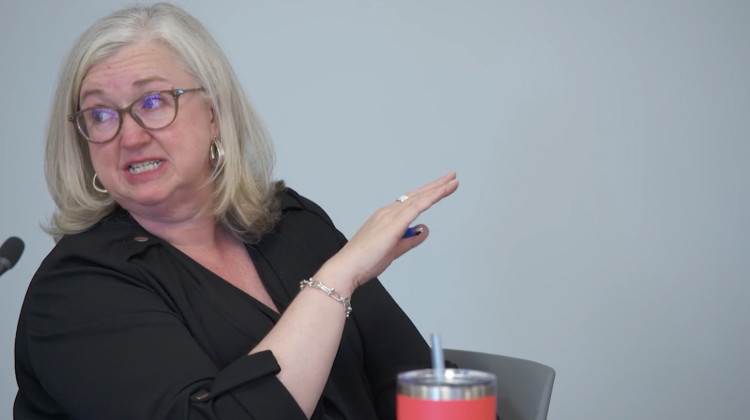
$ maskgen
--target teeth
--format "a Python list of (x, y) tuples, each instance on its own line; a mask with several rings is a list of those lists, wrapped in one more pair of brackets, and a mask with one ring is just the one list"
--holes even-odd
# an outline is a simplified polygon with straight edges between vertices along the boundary
[(137, 163), (129, 166), (128, 169), (131, 174), (136, 174), (157, 169), (160, 166), (161, 162), (159, 159), (154, 161), (149, 161)]

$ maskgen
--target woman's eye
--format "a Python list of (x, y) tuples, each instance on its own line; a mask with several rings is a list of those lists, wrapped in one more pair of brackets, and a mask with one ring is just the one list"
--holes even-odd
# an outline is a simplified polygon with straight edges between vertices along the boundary
[(113, 110), (106, 108), (96, 108), (91, 111), (90, 115), (91, 117), (91, 121), (98, 123), (105, 122), (113, 118), (115, 113)]
[(159, 107), (163, 103), (161, 96), (158, 94), (153, 94), (147, 96), (142, 99), (141, 106), (142, 109), (149, 110)]

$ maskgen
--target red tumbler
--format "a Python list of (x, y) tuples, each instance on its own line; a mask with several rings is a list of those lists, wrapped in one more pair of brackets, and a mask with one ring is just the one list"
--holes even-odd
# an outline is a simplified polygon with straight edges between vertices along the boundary
[(481, 371), (462, 369), (445, 369), (443, 377), (437, 376), (434, 369), (426, 369), (405, 372), (398, 375), (397, 390), (397, 420), (496, 420), (496, 378), (493, 374)]

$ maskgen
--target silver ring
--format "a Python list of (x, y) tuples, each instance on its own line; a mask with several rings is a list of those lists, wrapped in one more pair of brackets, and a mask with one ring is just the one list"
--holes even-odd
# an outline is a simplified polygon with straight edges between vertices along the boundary
[(403, 203), (405, 201), (409, 198), (408, 195), (401, 195), (396, 201)]

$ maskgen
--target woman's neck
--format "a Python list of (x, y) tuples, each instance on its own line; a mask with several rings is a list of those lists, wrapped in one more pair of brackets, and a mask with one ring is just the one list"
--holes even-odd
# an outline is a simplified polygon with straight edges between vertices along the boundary
[(198, 245), (202, 247), (215, 245), (223, 238), (224, 229), (218, 225), (210, 209), (204, 208), (181, 214), (161, 214), (156, 217), (152, 214), (147, 215), (131, 212), (132, 217), (146, 230), (180, 249), (184, 248), (192, 248)]

